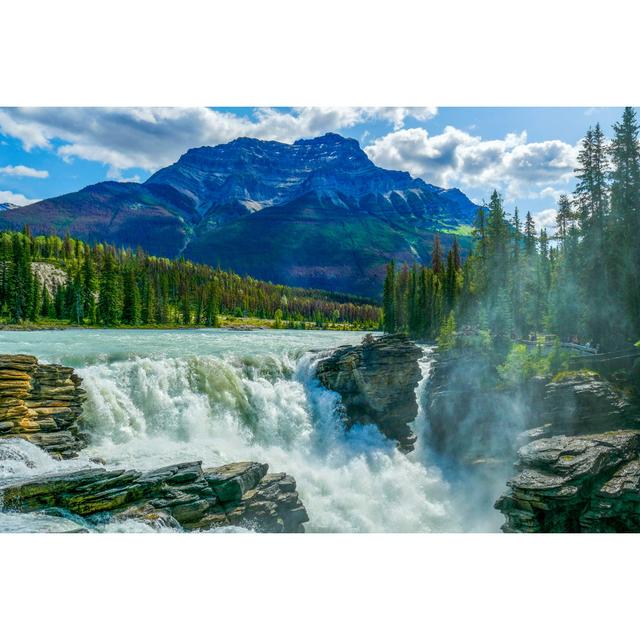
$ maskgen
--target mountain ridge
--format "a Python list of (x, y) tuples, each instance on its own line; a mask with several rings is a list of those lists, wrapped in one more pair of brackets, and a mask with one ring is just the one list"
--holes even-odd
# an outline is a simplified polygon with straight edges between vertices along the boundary
[[(106, 241), (129, 246), (141, 246), (149, 252), (170, 257), (179, 256), (292, 285), (334, 290), (369, 296), (378, 296), (385, 263), (392, 258), (402, 262), (428, 261), (434, 233), (442, 232), (445, 248), (453, 239), (445, 234), (472, 222), (478, 207), (458, 189), (442, 189), (404, 172), (384, 169), (374, 164), (354, 139), (331, 133), (315, 138), (297, 140), (292, 144), (241, 137), (225, 144), (188, 149), (176, 162), (157, 171), (143, 183), (106, 181), (20, 208), (0, 212), (0, 225), (18, 227), (28, 223), (37, 233), (68, 233), (89, 241)], [(461, 238), (464, 250), (470, 240)]]

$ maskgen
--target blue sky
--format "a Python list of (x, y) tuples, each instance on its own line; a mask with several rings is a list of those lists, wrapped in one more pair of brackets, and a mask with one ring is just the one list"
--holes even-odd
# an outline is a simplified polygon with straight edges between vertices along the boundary
[(48, 108), (0, 109), (0, 200), (21, 204), (77, 190), (92, 183), (109, 179), (142, 181), (161, 167), (173, 162), (190, 147), (223, 143), (242, 135), (288, 142), (332, 131), (356, 138), (372, 160), (385, 168), (405, 170), (435, 185), (460, 188), (478, 203), (487, 198), (495, 187), (502, 193), (508, 209), (530, 210), (540, 225), (552, 227), (557, 195), (573, 189), (573, 173), (579, 141), (589, 126), (599, 122), (609, 137), (612, 124), (620, 117), (622, 108), (492, 108), (346, 108), (143, 108)]

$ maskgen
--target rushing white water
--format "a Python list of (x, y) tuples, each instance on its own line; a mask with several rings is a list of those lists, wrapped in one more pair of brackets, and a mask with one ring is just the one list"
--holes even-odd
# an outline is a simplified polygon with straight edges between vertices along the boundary
[[(93, 441), (77, 460), (57, 462), (34, 446), (18, 441), (0, 444), (0, 480), (92, 465), (90, 458), (101, 457), (109, 466), (146, 469), (183, 461), (202, 460), (205, 466), (240, 460), (267, 461), (272, 471), (285, 471), (294, 476), (310, 518), (306, 530), (323, 532), (454, 531), (463, 528), (449, 488), (419, 437), (417, 451), (403, 455), (371, 425), (360, 425), (346, 432), (340, 419), (338, 395), (321, 387), (313, 375), (318, 350), (361, 341), (362, 333), (279, 331), (234, 332), (222, 330), (190, 331), (68, 331), (4, 333), (0, 338), (0, 353), (32, 353), (44, 361), (63, 363), (77, 368), (88, 394), (83, 419)], [(43, 517), (0, 514), (0, 530), (55, 530), (60, 523), (45, 522)], [(124, 523), (105, 530), (141, 531), (146, 525)], [(414, 427), (419, 435), (427, 426), (422, 406)], [(426, 382), (430, 360), (427, 352), (421, 364)]]

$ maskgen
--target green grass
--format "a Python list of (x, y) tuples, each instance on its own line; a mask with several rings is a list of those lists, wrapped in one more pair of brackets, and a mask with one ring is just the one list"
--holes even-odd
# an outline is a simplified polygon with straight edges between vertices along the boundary
[(474, 227), (471, 225), (462, 224), (455, 228), (449, 229), (445, 231), (451, 235), (455, 235), (467, 237), (471, 237), (473, 233)]
[[(0, 330), (20, 331), (80, 329), (105, 329), (166, 330), (189, 329), (199, 329), (208, 328), (203, 325), (188, 325), (177, 323), (161, 323), (133, 325), (123, 324), (112, 326), (83, 324), (79, 325), (72, 323), (67, 320), (51, 319), (42, 319), (36, 322), (30, 321), (19, 323), (11, 323), (6, 319), (0, 318)], [(242, 317), (219, 315), (220, 328), (238, 328), (243, 327), (259, 329), (276, 329), (275, 320), (252, 317)], [(376, 331), (376, 328), (367, 328), (357, 327), (348, 323), (327, 323), (322, 327), (318, 327), (312, 322), (306, 321), (304, 325), (306, 330), (318, 329), (347, 331), (356, 330)], [(283, 321), (280, 329), (290, 329), (288, 321)], [(300, 327), (300, 322), (295, 322), (296, 329)]]

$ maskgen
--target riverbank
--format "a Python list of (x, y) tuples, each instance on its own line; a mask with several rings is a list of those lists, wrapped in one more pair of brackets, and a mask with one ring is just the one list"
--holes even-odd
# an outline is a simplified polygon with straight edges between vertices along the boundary
[[(80, 325), (70, 323), (66, 320), (49, 319), (36, 322), (29, 321), (18, 323), (12, 323), (0, 321), (0, 331), (26, 331), (75, 330), (117, 329), (124, 330), (180, 330), (213, 328), (202, 325), (170, 323), (162, 323), (131, 325), (122, 324), (110, 326), (85, 324)], [(329, 323), (319, 326), (312, 322), (291, 322), (253, 317), (218, 316), (219, 324), (218, 328), (245, 331), (270, 329), (277, 330), (285, 329), (306, 330), (351, 331), (377, 331), (377, 327), (362, 327), (344, 323)]]

